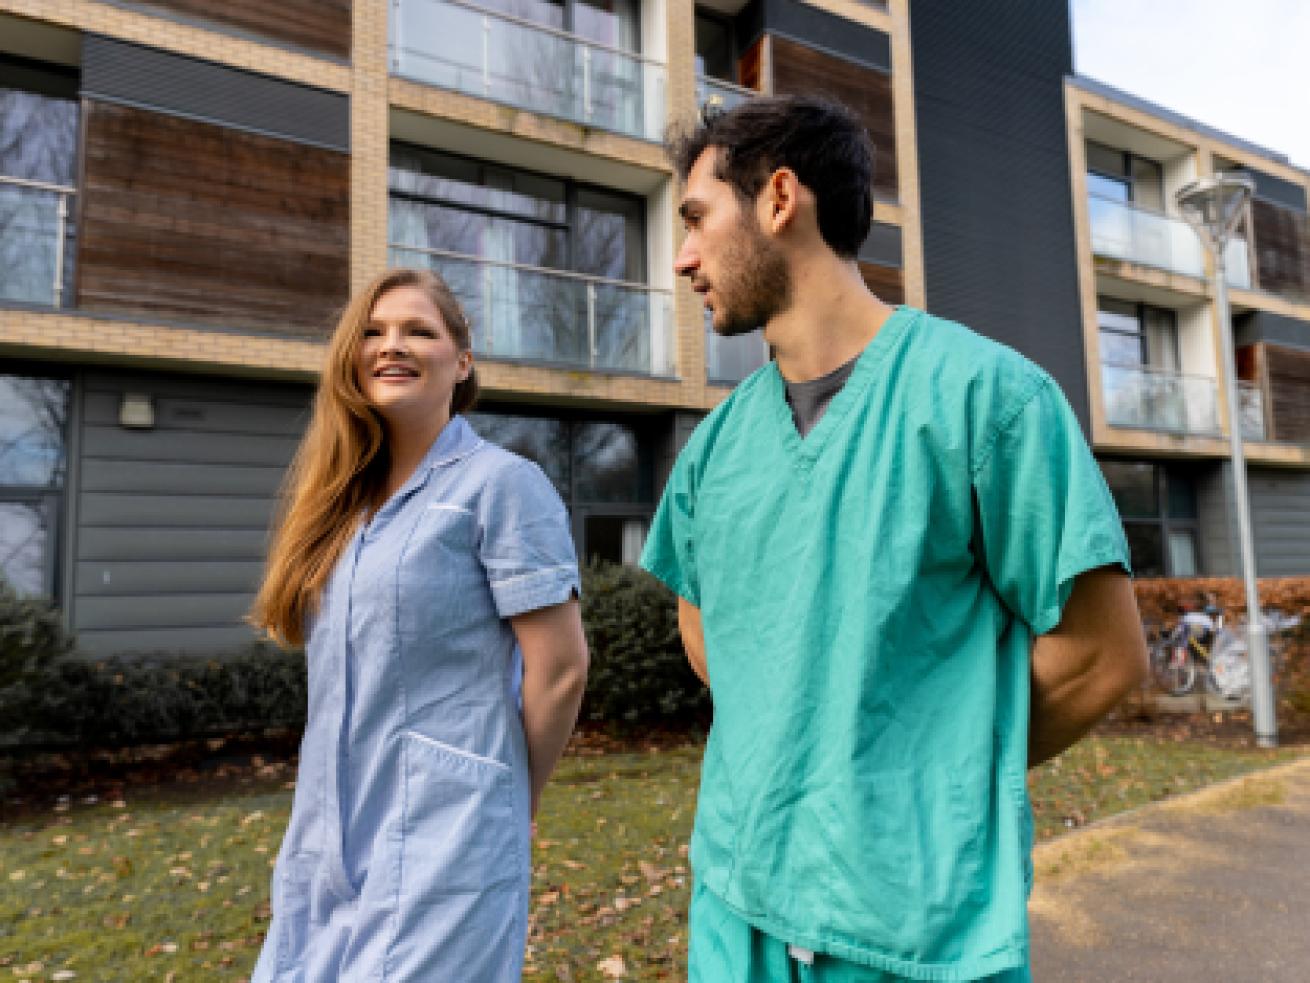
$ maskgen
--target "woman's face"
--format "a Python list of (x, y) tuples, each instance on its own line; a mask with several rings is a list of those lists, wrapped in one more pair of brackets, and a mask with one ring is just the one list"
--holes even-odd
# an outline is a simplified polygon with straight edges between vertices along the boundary
[(473, 361), (471, 352), (461, 350), (449, 332), (441, 314), (425, 291), (413, 285), (392, 288), (379, 297), (365, 326), (354, 364), (357, 381), (366, 398), (388, 424), (427, 427), (436, 423), (443, 426), (448, 418), (454, 387), (468, 377)]

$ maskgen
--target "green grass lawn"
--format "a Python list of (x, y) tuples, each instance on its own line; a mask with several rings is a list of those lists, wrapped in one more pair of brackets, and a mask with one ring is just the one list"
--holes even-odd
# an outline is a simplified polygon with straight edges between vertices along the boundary
[[(135, 793), (130, 802), (62, 803), (54, 810), (0, 826), (0, 980), (175, 981), (237, 980), (249, 975), (268, 919), (268, 877), (291, 800), (286, 789), (229, 788), (218, 794), (193, 787)], [(691, 826), (701, 748), (692, 746), (668, 750), (566, 758), (543, 801), (536, 844), (533, 915), (525, 980), (602, 981), (623, 970), (628, 980), (675, 980), (683, 977), (689, 880), (686, 846)], [(1305, 748), (1268, 752), (1227, 749), (1150, 738), (1100, 737), (1089, 739), (1033, 774), (1031, 785), (1039, 837), (1304, 753)]]

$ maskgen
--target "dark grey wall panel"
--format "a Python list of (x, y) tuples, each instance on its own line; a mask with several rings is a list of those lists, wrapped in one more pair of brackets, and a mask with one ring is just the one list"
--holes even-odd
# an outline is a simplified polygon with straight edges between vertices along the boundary
[(83, 492), (123, 492), (138, 493), (143, 486), (159, 493), (259, 496), (270, 498), (275, 495), (283, 480), (286, 471), (280, 466), (212, 465), (93, 459), (84, 462), (81, 475)]
[(84, 37), (82, 67), (82, 93), (86, 96), (209, 122), (343, 152), (349, 150), (349, 103), (344, 95), (88, 33)]
[(269, 517), (268, 498), (202, 495), (198, 494), (174, 495), (90, 492), (83, 489), (80, 520), (84, 527), (152, 527), (156, 529), (202, 527), (213, 529), (266, 527)]
[(240, 560), (182, 564), (166, 561), (88, 561), (77, 564), (75, 582), (78, 593), (85, 596), (108, 596), (140, 594), (164, 595), (175, 593), (249, 593), (258, 582), (262, 569), (262, 561)]
[(960, 321), (1021, 351), (1052, 373), (1067, 394), (1085, 430), (1089, 420), (1063, 91), (1064, 79), (1072, 70), (1072, 50), (1067, 5), (1043, 0), (1016, 0), (1003, 4), (964, 4), (950, 0), (915, 0), (910, 6), (927, 306), (933, 313)]
[[(78, 426), (81, 443), (76, 470), (79, 477), (73, 587), (73, 625), (83, 648), (93, 654), (171, 648), (205, 655), (230, 651), (256, 637), (242, 622), (261, 575), (277, 493), (306, 421), (310, 391), (301, 385), (96, 370), (84, 376)], [(129, 431), (118, 424), (118, 407), (124, 391), (150, 395), (156, 412), (155, 428)]]
[(1260, 576), (1298, 576), (1310, 574), (1310, 472), (1266, 469), (1250, 469), (1249, 476), (1253, 534), (1255, 538), (1257, 571)]
[(1303, 321), (1266, 311), (1251, 311), (1234, 316), (1234, 340), (1236, 345), (1241, 346), (1264, 341), (1310, 350), (1310, 322)]
[(249, 594), (205, 594), (129, 595), (110, 597), (84, 597), (78, 602), (83, 618), (96, 625), (97, 630), (136, 629), (145, 624), (155, 628), (185, 628), (191, 626), (240, 625), (240, 612), (248, 608), (253, 596)]
[(1256, 184), (1255, 194), (1282, 207), (1290, 208), (1303, 214), (1307, 213), (1307, 196), (1305, 188), (1261, 171), (1246, 167), (1236, 169), (1249, 175)]
[(133, 655), (155, 652), (194, 654), (198, 656), (232, 654), (251, 644), (255, 637), (249, 627), (239, 624), (214, 626), (192, 626), (183, 628), (86, 630), (78, 634), (79, 651), (92, 656), (118, 654)]
[[(1261, 577), (1310, 575), (1310, 473), (1270, 468), (1248, 468), (1248, 481), (1257, 573)], [(1198, 501), (1203, 542), (1204, 573), (1216, 576), (1238, 576), (1239, 541), (1233, 508), (1233, 495), (1230, 465), (1224, 463), (1207, 472), (1203, 480), (1198, 482)]]
[(106, 426), (87, 426), (85, 431), (89, 456), (121, 460), (248, 464), (285, 466), (290, 460), (298, 441), (290, 437), (273, 437), (261, 434), (242, 434), (238, 432), (206, 433), (178, 430), (131, 430)]
[[(218, 404), (193, 397), (156, 396), (153, 400), (157, 430), (176, 430), (220, 432), (234, 428), (243, 433), (288, 436), (299, 439), (308, 422), (308, 411), (303, 408), (267, 406), (228, 402)], [(87, 392), (85, 419), (88, 424), (117, 426), (121, 401), (123, 392)]]
[(212, 560), (259, 560), (264, 556), (268, 534), (263, 530), (201, 529), (151, 529), (83, 526), (79, 534), (79, 561), (172, 560), (181, 563), (206, 563)]
[(738, 16), (734, 24), (738, 49), (745, 50), (764, 32), (779, 34), (888, 73), (891, 69), (891, 48), (889, 35), (826, 12), (810, 4), (793, 0), (753, 0)]

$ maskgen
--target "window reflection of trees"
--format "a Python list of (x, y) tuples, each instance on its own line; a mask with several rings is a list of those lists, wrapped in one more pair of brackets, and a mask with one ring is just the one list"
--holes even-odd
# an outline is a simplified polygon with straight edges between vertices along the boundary
[[(0, 175), (71, 187), (75, 180), (78, 110), (76, 101), (0, 87)], [(0, 183), (0, 299), (34, 303), (52, 303), (53, 297), (59, 218), (60, 193)], [(63, 284), (69, 283), (74, 225), (70, 219), (65, 225), (65, 264)]]
[(468, 414), (469, 421), (475, 431), (485, 439), (532, 461), (541, 467), (565, 502), (570, 501), (570, 464), (568, 424), (558, 420), (502, 414), (472, 412)]
[(68, 381), (0, 375), (0, 575), (23, 594), (41, 594), (48, 591), (51, 536), (49, 520), (64, 485), (66, 465), (65, 440), (69, 386)]
[[(643, 128), (644, 67), (639, 59), (621, 52), (637, 50), (636, 4), (572, 4), (574, 24), (569, 24), (564, 4), (531, 0), (477, 0), (488, 13), (453, 4), (415, 0), (404, 0), (400, 7), (397, 34), (402, 70), (439, 85), (607, 128), (636, 133)], [(610, 51), (496, 17), (497, 12), (619, 49)]]
[(67, 381), (9, 376), (0, 376), (0, 486), (37, 487), (62, 487), (65, 467), (64, 440), (69, 385)]
[(43, 507), (39, 502), (25, 501), (0, 501), (0, 577), (21, 595), (43, 595), (46, 591), (47, 532)]
[(573, 450), (577, 500), (584, 502), (607, 503), (639, 502), (649, 497), (643, 494), (638, 439), (636, 433), (628, 426), (608, 421), (577, 424), (574, 429)]
[(474, 349), (485, 355), (650, 372), (650, 299), (647, 291), (515, 268), (518, 264), (638, 283), (645, 279), (641, 201), (593, 189), (577, 189), (576, 204), (569, 206), (564, 182), (433, 153), (397, 147), (392, 160), (391, 240), (396, 244), (460, 253), (468, 259), (397, 250), (397, 262), (419, 265), (425, 262), (443, 274), (460, 300), (473, 327)]

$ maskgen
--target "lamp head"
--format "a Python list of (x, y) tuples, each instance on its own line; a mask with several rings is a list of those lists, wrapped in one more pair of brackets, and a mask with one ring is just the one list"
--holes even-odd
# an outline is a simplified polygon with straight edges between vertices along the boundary
[(1218, 250), (1235, 231), (1246, 206), (1254, 191), (1254, 182), (1248, 175), (1237, 173), (1220, 173), (1190, 183), (1178, 191), (1175, 197), (1183, 217), (1202, 238)]

